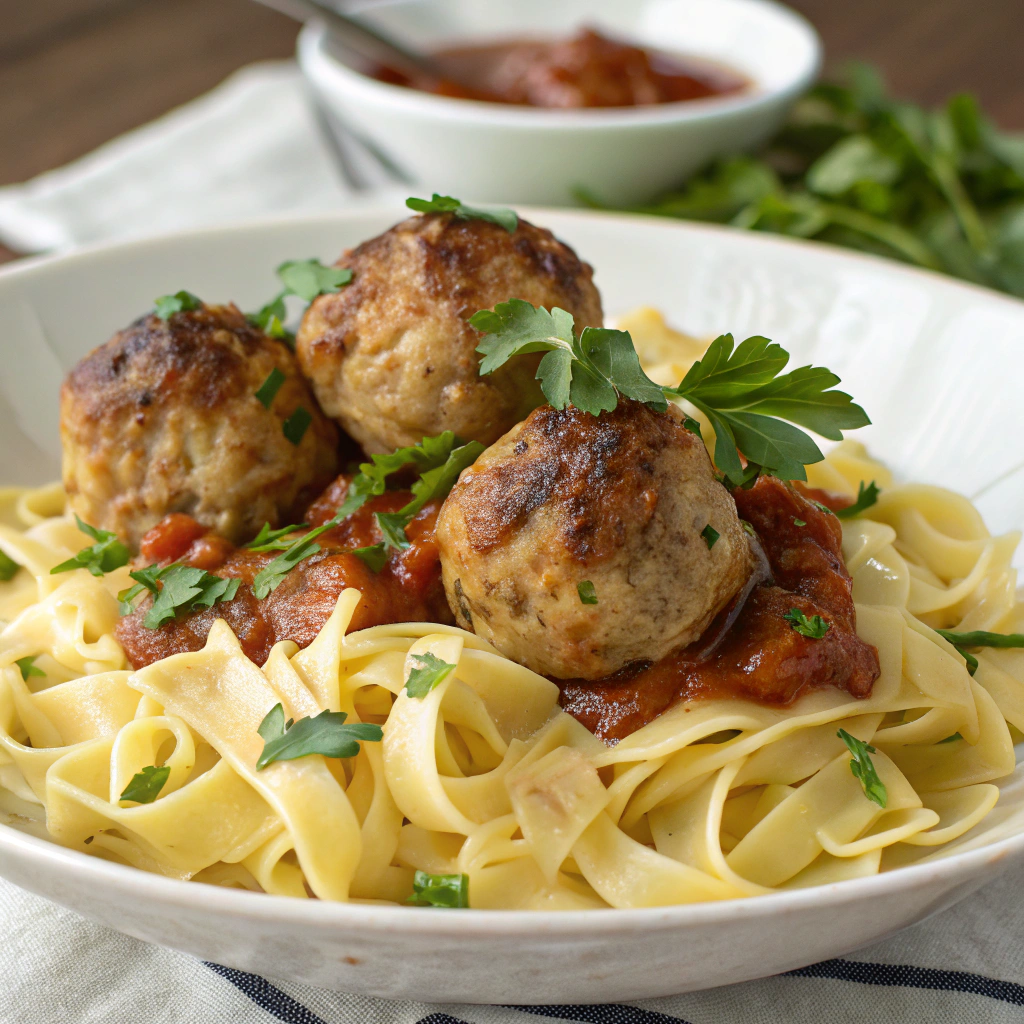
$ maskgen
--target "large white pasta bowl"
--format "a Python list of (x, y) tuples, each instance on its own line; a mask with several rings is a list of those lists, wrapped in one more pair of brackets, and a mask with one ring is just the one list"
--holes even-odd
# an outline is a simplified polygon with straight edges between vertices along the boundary
[[(1024, 774), (1006, 780), (982, 844), (966, 834), (949, 856), (880, 875), (748, 899), (655, 909), (561, 912), (453, 911), (289, 899), (181, 882), (81, 855), (21, 830), (15, 815), (0, 823), (0, 875), (125, 933), (240, 969), (359, 993), (434, 1001), (557, 1004), (652, 997), (761, 977), (837, 956), (908, 926), (966, 896), (1024, 856), (1024, 838), (1011, 824), (1024, 808)], [(882, 261), (807, 243), (649, 219), (571, 212), (523, 211), (573, 245), (595, 268), (608, 311), (646, 304), (660, 307), (672, 322), (693, 334), (764, 334), (783, 344), (799, 361), (832, 367), (874, 419), (861, 438), (901, 476), (952, 487), (974, 500), (994, 532), (1024, 526), (1024, 408), (1018, 396), (1024, 373), (1024, 305), (996, 294)], [(57, 396), (61, 376), (80, 356), (151, 305), (153, 297), (183, 288), (254, 309), (274, 291), (273, 270), (283, 259), (316, 255), (325, 259), (389, 226), (403, 214), (397, 204), (297, 221), (276, 221), (97, 248), (61, 257), (26, 262), (0, 272), (0, 347), (4, 368), (0, 383), (0, 482), (40, 483), (59, 475)]]

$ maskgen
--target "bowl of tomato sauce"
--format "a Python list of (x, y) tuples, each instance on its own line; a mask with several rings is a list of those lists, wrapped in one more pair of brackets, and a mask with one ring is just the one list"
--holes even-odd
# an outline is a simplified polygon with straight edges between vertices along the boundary
[(309, 24), (299, 38), (299, 60), (312, 91), (342, 149), (355, 140), (395, 179), (445, 194), (506, 202), (571, 205), (587, 194), (617, 205), (642, 204), (717, 156), (755, 147), (779, 127), (793, 101), (812, 83), (820, 66), (821, 44), (813, 28), (801, 15), (768, 0), (418, 0), (370, 7), (360, 16), (390, 37), (432, 55), (439, 73), (412, 77), (386, 65), (366, 62), (342, 50), (322, 26)]

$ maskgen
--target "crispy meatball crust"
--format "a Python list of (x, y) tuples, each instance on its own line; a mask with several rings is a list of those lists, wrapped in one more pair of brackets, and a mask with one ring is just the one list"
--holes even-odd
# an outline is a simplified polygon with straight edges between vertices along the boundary
[(439, 214), (411, 218), (344, 254), (337, 265), (353, 270), (353, 283), (334, 294), (319, 296), (307, 310), (298, 334), (297, 351), (302, 369), (312, 383), (322, 407), (370, 453), (389, 451), (450, 429), (464, 439), (490, 444), (544, 400), (534, 375), (540, 355), (519, 356), (488, 377), (479, 377), (478, 332), (466, 322), (474, 313), (515, 297), (546, 308), (558, 306), (573, 314), (579, 327), (602, 325), (601, 299), (592, 281), (592, 269), (548, 231), (521, 220), (514, 234), (493, 223)]
[[(493, 445), (463, 474), (442, 508), (436, 530), (447, 597), (460, 623), (493, 643), (502, 653), (541, 674), (555, 678), (601, 679), (636, 661), (654, 661), (696, 640), (743, 584), (751, 571), (751, 552), (731, 495), (716, 479), (704, 444), (670, 413), (660, 414), (641, 404), (622, 400), (614, 412), (595, 417), (571, 406), (560, 412), (543, 405)], [(594, 584), (598, 604), (584, 604), (576, 587), (587, 579)], [(702, 533), (709, 524), (720, 536), (710, 549)]]
[[(170, 512), (184, 512), (235, 543), (249, 540), (265, 521), (277, 526), (290, 520), (328, 483), (337, 470), (337, 430), (319, 410), (290, 350), (252, 326), (234, 305), (176, 313), (166, 321), (152, 314), (141, 318), (76, 364), (60, 391), (64, 481), (73, 511), (89, 524), (114, 531), (136, 550), (143, 535)], [(301, 405), (313, 419), (297, 447), (283, 435), (283, 422)], [(275, 367), (286, 376), (268, 411), (254, 395)]]

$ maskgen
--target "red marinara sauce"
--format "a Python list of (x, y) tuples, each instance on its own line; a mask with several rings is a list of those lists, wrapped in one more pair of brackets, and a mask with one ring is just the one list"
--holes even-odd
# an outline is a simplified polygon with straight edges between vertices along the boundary
[[(383, 539), (372, 515), (376, 512), (396, 512), (413, 498), (410, 491), (394, 491), (372, 498), (339, 526), (316, 538), (321, 550), (298, 564), (264, 600), (257, 600), (251, 588), (256, 574), (280, 552), (254, 552), (211, 533), (188, 515), (170, 514), (144, 536), (137, 565), (181, 563), (242, 581), (234, 599), (178, 616), (158, 629), (147, 629), (142, 623), (152, 599), (142, 599), (133, 613), (120, 619), (114, 632), (135, 670), (176, 653), (202, 650), (213, 622), (223, 617), (236, 635), (247, 657), (262, 666), (276, 641), (291, 639), (301, 647), (309, 646), (333, 611), (339, 594), (350, 586), (362, 593), (350, 627), (351, 631), (385, 623), (409, 621), (455, 622), (444, 595), (433, 529), (441, 502), (429, 502), (406, 528), (409, 549), (391, 552), (382, 570), (375, 574), (352, 550), (378, 544)], [(308, 509), (304, 520), (313, 528), (328, 521), (343, 502), (351, 477), (342, 475)], [(297, 539), (303, 535), (299, 530), (287, 539)]]
[(448, 48), (432, 55), (452, 78), (411, 77), (381, 64), (371, 69), (371, 76), (385, 82), (450, 97), (507, 104), (559, 109), (633, 107), (680, 102), (739, 92), (749, 87), (749, 81), (737, 72), (709, 62), (656, 51), (612, 39), (592, 29), (584, 29), (572, 38), (552, 41), (512, 40), (494, 44)]
[[(848, 503), (815, 490), (801, 489), (763, 475), (752, 488), (733, 492), (740, 517), (752, 525), (766, 555), (771, 578), (754, 587), (734, 622), (710, 655), (706, 638), (657, 662), (629, 666), (607, 679), (560, 681), (562, 707), (603, 740), (616, 743), (680, 702), (723, 697), (741, 698), (768, 705), (786, 706), (811, 687), (833, 685), (859, 698), (868, 696), (880, 670), (876, 649), (857, 637), (851, 578), (846, 569), (841, 550), (842, 530), (838, 519), (815, 503), (826, 498), (836, 508)], [(793, 609), (825, 618), (830, 627), (819, 640), (801, 635), (784, 616)]]

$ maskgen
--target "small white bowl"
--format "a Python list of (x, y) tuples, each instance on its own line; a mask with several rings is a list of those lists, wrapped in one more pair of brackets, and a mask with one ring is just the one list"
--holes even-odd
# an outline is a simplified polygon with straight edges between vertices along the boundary
[(469, 198), (518, 203), (573, 204), (575, 190), (581, 187), (612, 204), (640, 204), (678, 183), (715, 156), (755, 147), (779, 127), (793, 101), (812, 83), (820, 67), (821, 47), (817, 33), (803, 17), (769, 0), (502, 0), (425, 0), (376, 7), (362, 16), (398, 40), (421, 49), (528, 37), (561, 38), (585, 24), (648, 46), (723, 63), (747, 76), (753, 85), (741, 94), (639, 108), (556, 110), (494, 104), (438, 96), (376, 81), (341, 61), (322, 26), (310, 23), (300, 36), (297, 56), (311, 87), (331, 119), (385, 157), (409, 181), (427, 190)]

